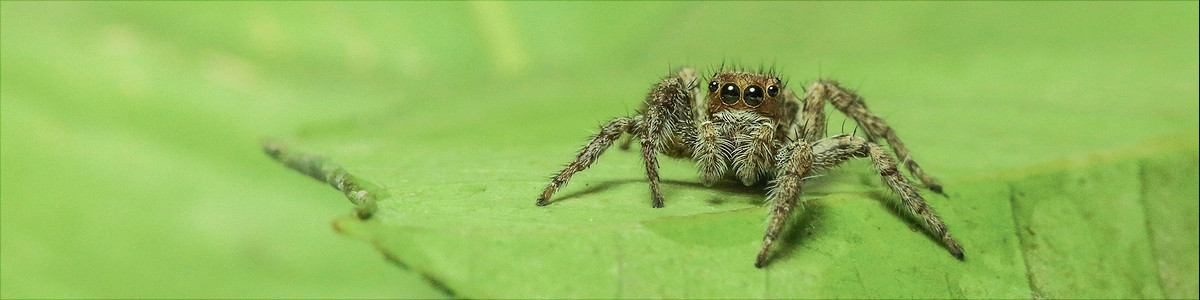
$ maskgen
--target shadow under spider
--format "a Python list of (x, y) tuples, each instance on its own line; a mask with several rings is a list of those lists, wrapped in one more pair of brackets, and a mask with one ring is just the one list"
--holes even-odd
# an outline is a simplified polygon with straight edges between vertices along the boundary
[[(803, 209), (799, 209), (793, 217), (781, 237), (777, 242), (778, 246), (775, 253), (770, 261), (781, 260), (790, 256), (801, 247), (801, 243), (819, 237), (813, 237), (821, 228), (825, 219), (825, 207), (823, 203), (824, 197), (801, 200)], [(862, 193), (863, 195), (879, 201), (881, 206), (885, 206), (888, 212), (898, 219), (903, 220), (910, 230), (921, 233), (932, 242), (945, 248), (940, 237), (927, 228), (920, 217), (907, 211), (897, 197), (899, 197), (886, 191), (875, 190)]]
[(869, 196), (874, 199), (879, 200), (882, 205), (886, 207), (889, 213), (905, 222), (909, 229), (915, 232), (920, 232), (931, 241), (935, 244), (940, 245), (944, 248), (946, 247), (939, 236), (935, 234), (932, 230), (928, 229), (923, 220), (917, 215), (909, 212), (900, 201), (897, 195), (892, 194), (887, 191), (870, 191)]
[[(826, 218), (826, 208), (823, 202), (825, 196), (831, 193), (859, 193), (880, 202), (891, 215), (904, 221), (912, 231), (919, 231), (932, 242), (943, 246), (940, 238), (928, 229), (920, 218), (906, 210), (895, 195), (886, 190), (856, 191), (831, 191), (818, 188), (810, 194), (811, 198), (801, 200), (802, 209), (797, 211), (789, 223), (787, 228), (777, 243), (776, 252), (770, 260), (775, 261), (789, 257), (801, 248), (801, 243), (814, 238), (815, 233), (819, 232)], [(733, 181), (723, 181), (707, 187), (699, 182), (678, 180), (663, 180), (659, 183), (673, 186), (722, 191), (723, 192), (743, 195), (762, 196), (755, 204), (762, 204), (765, 200), (768, 184), (764, 181), (751, 186), (745, 186)], [(606, 191), (620, 185), (631, 184), (645, 184), (645, 179), (631, 179), (604, 181), (564, 195), (553, 202), (564, 201)], [(718, 194), (706, 202), (716, 205), (727, 203)], [(828, 177), (811, 181), (813, 187), (825, 186), (824, 181), (831, 181)]]
[(825, 221), (825, 207), (821, 200), (824, 198), (813, 198), (799, 204), (804, 208), (799, 210), (793, 217), (779, 240), (777, 240), (774, 254), (768, 258), (767, 264), (789, 257), (800, 248), (801, 241), (811, 241), (815, 232), (819, 232), (823, 221)]
[[(750, 186), (745, 186), (740, 184), (736, 184), (732, 181), (724, 181), (716, 183), (711, 186), (705, 186), (701, 183), (692, 181), (674, 180), (659, 180), (662, 185), (679, 186), (709, 190), (715, 190), (730, 193), (749, 195), (757, 195), (765, 197), (767, 190), (767, 183), (763, 181)], [(639, 183), (646, 183), (646, 179), (627, 179), (625, 180), (619, 180), (605, 181), (561, 196), (550, 202), (553, 203), (568, 200), (573, 198), (580, 197), (595, 193), (603, 192), (620, 185)], [(707, 202), (711, 204), (723, 204), (727, 202), (722, 199), (717, 198), (711, 198)], [(758, 204), (762, 204), (765, 198), (754, 203)]]

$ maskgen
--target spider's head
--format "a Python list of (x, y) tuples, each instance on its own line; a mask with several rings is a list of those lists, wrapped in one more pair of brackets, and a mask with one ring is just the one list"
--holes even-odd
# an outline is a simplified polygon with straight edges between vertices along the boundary
[(707, 84), (707, 93), (706, 100), (709, 114), (730, 109), (754, 111), (770, 116), (776, 115), (776, 111), (782, 101), (784, 88), (783, 83), (779, 78), (772, 75), (746, 72), (723, 71), (715, 74)]

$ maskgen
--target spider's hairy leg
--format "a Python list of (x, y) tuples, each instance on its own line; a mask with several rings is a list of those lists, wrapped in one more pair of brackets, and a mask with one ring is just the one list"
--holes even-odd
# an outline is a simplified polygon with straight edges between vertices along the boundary
[[(798, 101), (801, 103), (802, 111), (798, 116), (800, 120), (793, 122), (794, 126), (799, 126), (798, 134), (800, 139), (811, 141), (816, 141), (824, 138), (826, 127), (826, 116), (824, 110), (825, 103), (824, 90), (815, 87), (806, 90), (803, 99)], [(789, 88), (785, 95), (790, 98), (795, 98), (796, 96)]]
[(562, 170), (553, 177), (550, 183), (544, 190), (536, 202), (538, 206), (544, 206), (548, 204), (552, 195), (576, 173), (588, 168), (611, 144), (621, 136), (623, 132), (628, 131), (634, 122), (633, 118), (621, 117), (612, 120), (602, 126), (600, 132), (596, 134), (586, 146), (580, 150), (575, 159)]
[(695, 142), (696, 134), (691, 111), (696, 87), (695, 72), (689, 68), (684, 68), (664, 78), (652, 88), (646, 97), (639, 114), (631, 118), (617, 118), (604, 125), (590, 143), (582, 149), (575, 160), (554, 177), (537, 201), (537, 205), (546, 205), (556, 190), (568, 181), (573, 174), (589, 167), (600, 154), (620, 138), (622, 132), (627, 132), (639, 138), (654, 207), (659, 208), (663, 207), (663, 198), (659, 185), (657, 154), (664, 150), (669, 155), (686, 157), (691, 155), (690, 145)]
[(733, 151), (734, 155), (732, 160), (738, 177), (740, 178), (744, 185), (749, 186), (757, 182), (761, 173), (773, 167), (775, 143), (775, 125), (766, 118), (761, 118), (747, 125), (748, 130), (734, 138), (734, 142), (738, 147)]
[(701, 123), (698, 129), (698, 137), (693, 146), (693, 157), (697, 163), (703, 184), (706, 186), (710, 186), (715, 182), (719, 181), (726, 171), (727, 165), (727, 157), (724, 149), (729, 146), (722, 144), (723, 139), (719, 139), (720, 133), (714, 123), (710, 121), (706, 121)]
[(962, 247), (948, 231), (946, 226), (937, 214), (929, 207), (913, 185), (897, 170), (897, 166), (894, 161), (883, 148), (860, 137), (849, 135), (839, 135), (815, 142), (813, 146), (814, 168), (828, 168), (842, 163), (853, 157), (869, 157), (884, 183), (894, 192), (900, 196), (902, 203), (908, 210), (912, 214), (920, 217), (931, 232), (938, 236), (951, 254), (959, 260), (964, 259)]
[[(900, 195), (903, 203), (912, 214), (921, 216), (923, 220), (932, 232), (941, 238), (944, 244), (953, 256), (960, 260), (964, 259), (962, 247), (948, 231), (944, 223), (926, 203), (913, 185), (898, 171), (895, 163), (883, 148), (876, 144), (867, 143), (872, 161), (886, 184), (895, 192)], [(940, 192), (940, 188), (934, 190)]]
[[(672, 124), (668, 124), (669, 129), (676, 129), (681, 131), (676, 133), (685, 142), (693, 142), (695, 134), (695, 125), (689, 123), (693, 115), (691, 111), (678, 109), (692, 106), (698, 90), (696, 83), (698, 79), (695, 70), (689, 67), (682, 67), (663, 79), (650, 93), (643, 109), (648, 111), (650, 106), (666, 106), (660, 110)], [(630, 149), (635, 135), (631, 135), (623, 138), (619, 147), (622, 151)], [(641, 128), (634, 128), (635, 132)], [(633, 126), (637, 127), (640, 121)]]
[(809, 171), (813, 162), (813, 154), (812, 149), (805, 141), (801, 140), (793, 143), (780, 150), (778, 157), (776, 179), (768, 195), (768, 203), (775, 205), (764, 237), (762, 247), (756, 258), (755, 267), (762, 268), (765, 264), (767, 255), (772, 244), (787, 225), (787, 220), (791, 218), (794, 209), (798, 203), (801, 190), (801, 184), (804, 177)]
[(672, 156), (692, 156), (691, 145), (695, 145), (698, 135), (692, 112), (696, 87), (696, 74), (692, 68), (682, 68), (657, 83), (647, 95), (644, 104), (641, 122), (636, 125), (641, 138), (642, 156), (651, 190), (653, 208), (660, 208), (664, 205), (659, 183), (657, 155), (663, 151)]
[[(883, 120), (868, 110), (862, 97), (851, 90), (842, 87), (835, 81), (821, 80), (812, 84), (806, 95), (805, 114), (809, 113), (809, 108), (807, 104), (811, 101), (820, 101), (811, 99), (809, 97), (819, 96), (819, 99), (828, 99), (832, 104), (836, 108), (852, 118), (861, 126), (866, 129), (868, 135), (874, 137), (883, 137), (908, 170), (921, 181), (924, 186), (937, 193), (942, 194), (942, 184), (934, 177), (926, 173), (914, 159), (904, 144), (898, 137), (893, 129)], [(806, 132), (805, 136), (811, 138), (812, 132)]]
[(656, 208), (660, 208), (664, 206), (663, 199), (659, 185), (657, 154), (658, 145), (662, 143), (654, 136), (663, 130), (662, 125), (662, 113), (658, 106), (648, 106), (643, 125), (644, 127), (641, 133), (641, 142), (642, 156), (646, 171), (647, 177), (651, 190), (652, 202), (652, 206)]

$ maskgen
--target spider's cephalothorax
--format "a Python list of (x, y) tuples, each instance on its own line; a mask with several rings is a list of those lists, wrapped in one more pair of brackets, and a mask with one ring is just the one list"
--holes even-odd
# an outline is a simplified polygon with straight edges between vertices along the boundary
[(888, 124), (868, 111), (860, 96), (832, 81), (819, 80), (811, 85), (800, 98), (776, 76), (759, 72), (719, 71), (706, 82), (701, 82), (693, 69), (684, 68), (663, 79), (652, 87), (636, 116), (617, 118), (603, 125), (599, 133), (580, 151), (575, 160), (554, 176), (537, 201), (538, 206), (546, 205), (553, 194), (576, 173), (587, 168), (625, 132), (633, 135), (621, 148), (627, 148), (633, 139), (640, 141), (642, 155), (651, 191), (652, 206), (663, 207), (663, 199), (659, 187), (657, 156), (661, 153), (672, 157), (693, 159), (697, 163), (701, 179), (707, 186), (729, 176), (747, 185), (773, 178), (766, 202), (773, 205), (772, 214), (755, 266), (762, 267), (770, 247), (784, 227), (799, 199), (803, 179), (811, 173), (835, 166), (855, 157), (870, 159), (886, 185), (899, 196), (905, 207), (913, 214), (920, 217), (934, 235), (938, 236), (953, 256), (963, 260), (962, 248), (906, 177), (898, 171), (896, 162), (881, 146), (861, 137), (845, 134), (826, 137), (824, 107), (827, 102), (853, 119), (864, 128), (869, 137), (883, 138), (912, 174), (931, 190), (941, 193), (941, 184), (922, 170)]

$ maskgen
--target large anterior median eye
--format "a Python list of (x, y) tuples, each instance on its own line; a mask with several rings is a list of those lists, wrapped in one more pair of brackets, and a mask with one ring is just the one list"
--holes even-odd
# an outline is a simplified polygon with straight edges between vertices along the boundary
[(764, 93), (762, 88), (755, 85), (751, 85), (746, 87), (745, 94), (745, 98), (744, 100), (748, 106), (757, 106), (762, 103), (764, 97)]
[(735, 103), (739, 100), (740, 96), (740, 90), (737, 85), (733, 84), (727, 84), (722, 88), (721, 95), (721, 100), (726, 104), (731, 104)]

